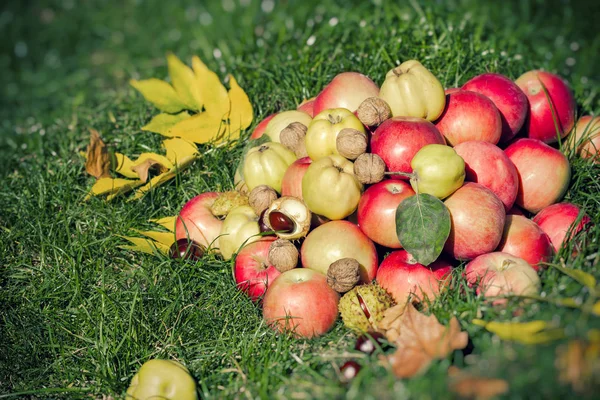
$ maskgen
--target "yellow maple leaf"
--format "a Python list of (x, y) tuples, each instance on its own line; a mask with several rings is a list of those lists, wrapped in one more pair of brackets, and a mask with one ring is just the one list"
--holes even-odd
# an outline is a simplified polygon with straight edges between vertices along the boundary
[(184, 139), (178, 138), (171, 139), (163, 140), (163, 145), (166, 151), (166, 158), (180, 169), (184, 168), (197, 158), (199, 154), (198, 151), (197, 146), (193, 143)]
[(168, 216), (163, 218), (153, 219), (149, 220), (149, 221), (157, 224), (162, 226), (167, 229), (171, 232), (175, 232), (175, 226), (177, 218), (177, 216)]
[(170, 247), (161, 243), (145, 238), (132, 237), (119, 235), (121, 237), (127, 240), (134, 245), (124, 245), (118, 246), (123, 249), (142, 252), (150, 254), (155, 254), (157, 251), (164, 254), (168, 254)]
[(209, 69), (196, 55), (192, 59), (192, 66), (202, 95), (204, 100), (204, 107), (207, 113), (221, 120), (226, 119), (230, 109), (230, 102), (228, 93), (217, 74)]
[(178, 123), (169, 130), (165, 136), (182, 138), (189, 141), (200, 144), (209, 142), (222, 136), (225, 131), (226, 125), (220, 118), (210, 113), (204, 112), (193, 116)]
[(116, 165), (115, 172), (125, 177), (130, 178), (137, 179), (138, 175), (131, 167), (134, 165), (131, 159), (125, 155), (120, 153), (115, 153), (116, 161)]
[(172, 114), (162, 113), (158, 114), (152, 118), (150, 122), (141, 128), (143, 130), (161, 134), (166, 135), (169, 130), (179, 122), (190, 117), (190, 114), (186, 111), (176, 114)]
[(478, 319), (471, 321), (476, 325), (482, 326), (487, 330), (495, 334), (504, 340), (516, 341), (525, 344), (536, 344), (547, 343), (564, 337), (564, 330), (560, 328), (552, 328), (547, 321), (538, 320), (527, 322), (498, 322), (496, 321), (488, 322)]
[(169, 113), (177, 113), (187, 108), (186, 105), (181, 99), (173, 87), (167, 82), (154, 78), (143, 80), (130, 80), (130, 84), (142, 94), (146, 100), (150, 102), (162, 111)]
[(135, 229), (134, 231), (155, 241), (169, 247), (175, 242), (175, 236), (173, 232), (165, 232), (148, 230), (146, 231)]
[(85, 199), (86, 200), (93, 196), (108, 195), (107, 200), (111, 200), (115, 197), (132, 189), (143, 184), (142, 180), (135, 180), (119, 178), (101, 178), (94, 184)]
[(252, 105), (247, 95), (239, 85), (233, 76), (229, 75), (230, 88), (229, 93), (229, 97), (231, 105), (231, 109), (229, 117), (229, 139), (237, 139), (239, 136), (241, 131), (247, 128), (251, 125), (253, 118), (253, 110)]
[(172, 84), (180, 99), (186, 104), (186, 108), (191, 110), (198, 111), (202, 110), (203, 100), (200, 88), (195, 75), (191, 68), (186, 65), (177, 57), (172, 53), (168, 53), (167, 56), (168, 69)]

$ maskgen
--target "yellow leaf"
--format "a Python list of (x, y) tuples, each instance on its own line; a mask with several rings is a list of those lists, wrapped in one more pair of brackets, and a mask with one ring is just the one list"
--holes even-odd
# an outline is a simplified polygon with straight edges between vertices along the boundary
[(525, 344), (538, 344), (545, 343), (565, 337), (563, 329), (548, 329), (548, 322), (539, 320), (521, 323), (503, 322), (492, 321), (487, 323), (477, 319), (472, 321), (476, 325), (482, 326), (487, 330), (495, 334), (504, 340), (516, 341)]
[(186, 105), (180, 98), (174, 88), (166, 82), (155, 78), (144, 80), (130, 80), (130, 84), (143, 95), (145, 99), (154, 104), (159, 110), (169, 113), (176, 113), (185, 109)]
[(193, 116), (180, 122), (170, 129), (166, 135), (172, 137), (178, 137), (196, 143), (206, 143), (218, 138), (222, 137), (225, 130), (225, 125), (220, 118), (205, 112)]
[(148, 192), (154, 188), (159, 186), (168, 181), (176, 176), (176, 170), (171, 170), (160, 175), (154, 177), (145, 185), (139, 188), (136, 192), (128, 201), (136, 200), (142, 198)]
[(110, 177), (110, 156), (107, 148), (96, 129), (90, 129), (90, 143), (87, 148), (85, 168), (87, 173), (98, 179), (103, 178)]
[(123, 154), (119, 153), (115, 153), (116, 161), (116, 166), (115, 171), (121, 175), (126, 177), (136, 179), (138, 178), (138, 174), (130, 168), (134, 165), (130, 158)]
[(201, 110), (203, 103), (199, 85), (198, 84), (194, 72), (178, 58), (174, 54), (170, 53), (167, 55), (168, 69), (172, 84), (182, 101), (186, 104), (189, 109), (197, 111)]
[(165, 156), (154, 153), (142, 153), (132, 164), (131, 168), (135, 168), (140, 165), (145, 163), (148, 160), (152, 160), (163, 166), (165, 170), (169, 170), (174, 167), (173, 163)]
[(166, 150), (166, 156), (172, 163), (180, 168), (185, 167), (198, 157), (199, 154), (196, 145), (192, 142), (178, 138), (171, 139), (163, 140), (163, 145)]
[(186, 111), (173, 115), (169, 114), (161, 113), (153, 117), (151, 121), (146, 125), (141, 128), (142, 130), (157, 133), (164, 135), (168, 132), (168, 130), (174, 126), (179, 122), (190, 117), (190, 114)]
[(133, 171), (134, 171), (138, 174), (140, 181), (141, 179), (144, 183), (147, 182), (150, 170), (156, 171), (159, 175), (169, 170), (159, 162), (151, 158), (147, 158), (147, 159), (140, 163), (132, 167)]
[(175, 227), (177, 216), (168, 216), (163, 218), (155, 219), (151, 219), (150, 221), (162, 226), (172, 232), (176, 231), (175, 230)]
[(241, 131), (247, 128), (251, 125), (253, 118), (253, 108), (247, 95), (237, 82), (233, 76), (229, 75), (230, 84), (229, 97), (231, 105), (231, 111), (229, 116), (230, 124), (230, 139), (237, 139), (239, 136)]
[(97, 196), (106, 194), (110, 195), (108, 199), (110, 201), (119, 194), (129, 191), (143, 183), (141, 180), (134, 180), (118, 178), (101, 178), (93, 185), (85, 200), (88, 200), (92, 196)]
[(566, 275), (577, 281), (581, 284), (587, 287), (593, 291), (596, 289), (597, 284), (596, 279), (592, 275), (581, 270), (577, 270), (575, 269), (562, 267), (550, 264), (560, 271)]
[(148, 231), (142, 231), (136, 229), (135, 231), (142, 235), (152, 239), (157, 242), (170, 247), (175, 241), (175, 236), (173, 232)]
[(226, 119), (230, 109), (230, 103), (228, 94), (226, 89), (221, 82), (217, 74), (209, 70), (205, 64), (201, 61), (199, 57), (195, 56), (192, 59), (192, 65), (204, 102), (204, 106), (206, 112), (219, 119)]
[(134, 244), (132, 245), (125, 245), (119, 246), (120, 248), (130, 250), (142, 252), (150, 254), (154, 254), (158, 251), (164, 254), (167, 254), (169, 250), (169, 246), (167, 246), (161, 243), (150, 240), (145, 238), (141, 238), (124, 236), (119, 236), (125, 239)]
[(592, 312), (596, 315), (600, 316), (600, 301), (598, 302), (596, 302), (592, 308)]

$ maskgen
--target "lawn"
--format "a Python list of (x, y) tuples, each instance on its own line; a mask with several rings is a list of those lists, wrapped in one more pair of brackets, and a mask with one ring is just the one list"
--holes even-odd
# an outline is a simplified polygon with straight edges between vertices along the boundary
[[(514, 302), (504, 309), (492, 308), (460, 284), (460, 266), (455, 272), (456, 286), (431, 306), (431, 311), (444, 323), (455, 315), (471, 338), (468, 348), (436, 363), (422, 376), (399, 381), (376, 357), (365, 357), (353, 351), (355, 336), (339, 321), (331, 332), (315, 340), (300, 340), (274, 333), (263, 323), (260, 310), (235, 288), (230, 264), (210, 255), (193, 264), (119, 249), (134, 228), (151, 228), (147, 220), (176, 214), (181, 206), (199, 192), (233, 189), (233, 174), (249, 131), (230, 147), (207, 152), (190, 168), (139, 201), (83, 199), (93, 183), (79, 153), (89, 142), (88, 128), (96, 128), (112, 148), (129, 156), (159, 149), (161, 136), (140, 130), (157, 111), (127, 84), (130, 79), (167, 78), (165, 55), (170, 50), (187, 62), (196, 54), (223, 78), (232, 73), (252, 100), (256, 123), (272, 112), (294, 108), (305, 98), (316, 95), (337, 72), (360, 71), (381, 85), (386, 72), (402, 60), (419, 59), (448, 87), (459, 86), (473, 76), (490, 70), (514, 78), (531, 69), (543, 68), (567, 78), (578, 100), (578, 115), (600, 113), (600, 37), (596, 33), (600, 7), (591, 1), (440, 2), (227, 0), (198, 2), (142, 0), (104, 1), (47, 0), (14, 1), (0, 7), (0, 239), (0, 398), (122, 398), (135, 371), (149, 358), (170, 358), (182, 361), (196, 378), (201, 398), (449, 398), (447, 368), (452, 365), (510, 382), (509, 398), (539, 398), (592, 397), (599, 385), (578, 393), (558, 379), (556, 349), (575, 339), (586, 339), (592, 329), (600, 329), (600, 317), (543, 300), (521, 306)], [(554, 264), (583, 270), (600, 279), (598, 244), (600, 237), (600, 167), (572, 156), (573, 177), (565, 199), (581, 206), (596, 225), (580, 238), (584, 248), (574, 257), (571, 245), (555, 257)], [(549, 320), (553, 327), (564, 329), (564, 338), (541, 346), (502, 340), (471, 321), (477, 317), (489, 321)], [(579, 304), (594, 303), (596, 293), (552, 267), (542, 272), (543, 295), (549, 299), (573, 298)], [(364, 369), (349, 385), (339, 383), (339, 366), (349, 359), (359, 359)]]

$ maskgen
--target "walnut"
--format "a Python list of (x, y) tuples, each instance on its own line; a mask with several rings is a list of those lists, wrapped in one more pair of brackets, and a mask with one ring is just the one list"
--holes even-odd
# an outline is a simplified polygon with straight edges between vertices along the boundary
[(359, 156), (354, 163), (354, 173), (359, 181), (364, 184), (370, 184), (380, 182), (383, 178), (385, 174), (385, 162), (378, 155), (371, 153), (364, 153)]
[(365, 126), (372, 127), (376, 127), (392, 116), (392, 114), (389, 105), (382, 99), (378, 97), (370, 97), (362, 102), (356, 112), (358, 118)]
[(248, 197), (248, 201), (249, 205), (253, 208), (256, 214), (259, 215), (272, 204), (273, 201), (277, 199), (277, 193), (274, 189), (267, 185), (259, 185), (253, 189), (250, 193)]
[(274, 266), (277, 270), (283, 273), (296, 267), (298, 262), (299, 253), (295, 245), (290, 241), (286, 239), (276, 239), (270, 246), (268, 254), (268, 260), (269, 264)]
[(332, 263), (329, 267), (327, 273), (327, 284), (339, 293), (344, 293), (352, 289), (360, 280), (360, 266), (357, 260), (352, 258), (343, 258)]
[(350, 160), (355, 160), (357, 157), (365, 152), (367, 148), (368, 142), (366, 134), (355, 129), (349, 128), (345, 128), (339, 132), (336, 138), (336, 146), (340, 155)]
[(281, 130), (280, 134), (280, 138), (281, 144), (294, 152), (298, 158), (302, 158), (308, 156), (306, 149), (305, 142), (305, 138), (307, 130), (307, 127), (303, 124), (299, 122), (293, 122), (285, 128)]

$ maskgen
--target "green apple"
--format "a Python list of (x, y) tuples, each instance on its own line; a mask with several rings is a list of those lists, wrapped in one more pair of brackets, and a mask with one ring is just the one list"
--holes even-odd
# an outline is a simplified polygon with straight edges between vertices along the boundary
[(416, 153), (411, 162), (413, 172), (409, 182), (416, 193), (426, 193), (441, 199), (446, 198), (463, 185), (465, 178), (465, 164), (463, 159), (458, 155), (454, 149), (448, 146), (439, 144), (430, 144), (423, 147)]
[(242, 169), (243, 179), (250, 191), (260, 185), (268, 185), (278, 192), (281, 193), (282, 180), (287, 168), (297, 159), (294, 153), (279, 143), (273, 142), (267, 142), (267, 143), (251, 148), (247, 153), (244, 159)]
[(309, 157), (315, 161), (330, 155), (339, 155), (336, 143), (336, 139), (340, 131), (346, 128), (351, 128), (366, 134), (364, 126), (360, 120), (350, 111), (344, 108), (327, 109), (316, 115), (308, 127), (306, 134), (305, 141), (306, 150)]
[(186, 367), (179, 363), (172, 360), (152, 359), (143, 364), (134, 376), (126, 393), (126, 400), (139, 400), (154, 399), (177, 400), (197, 400), (196, 388), (196, 384)]

